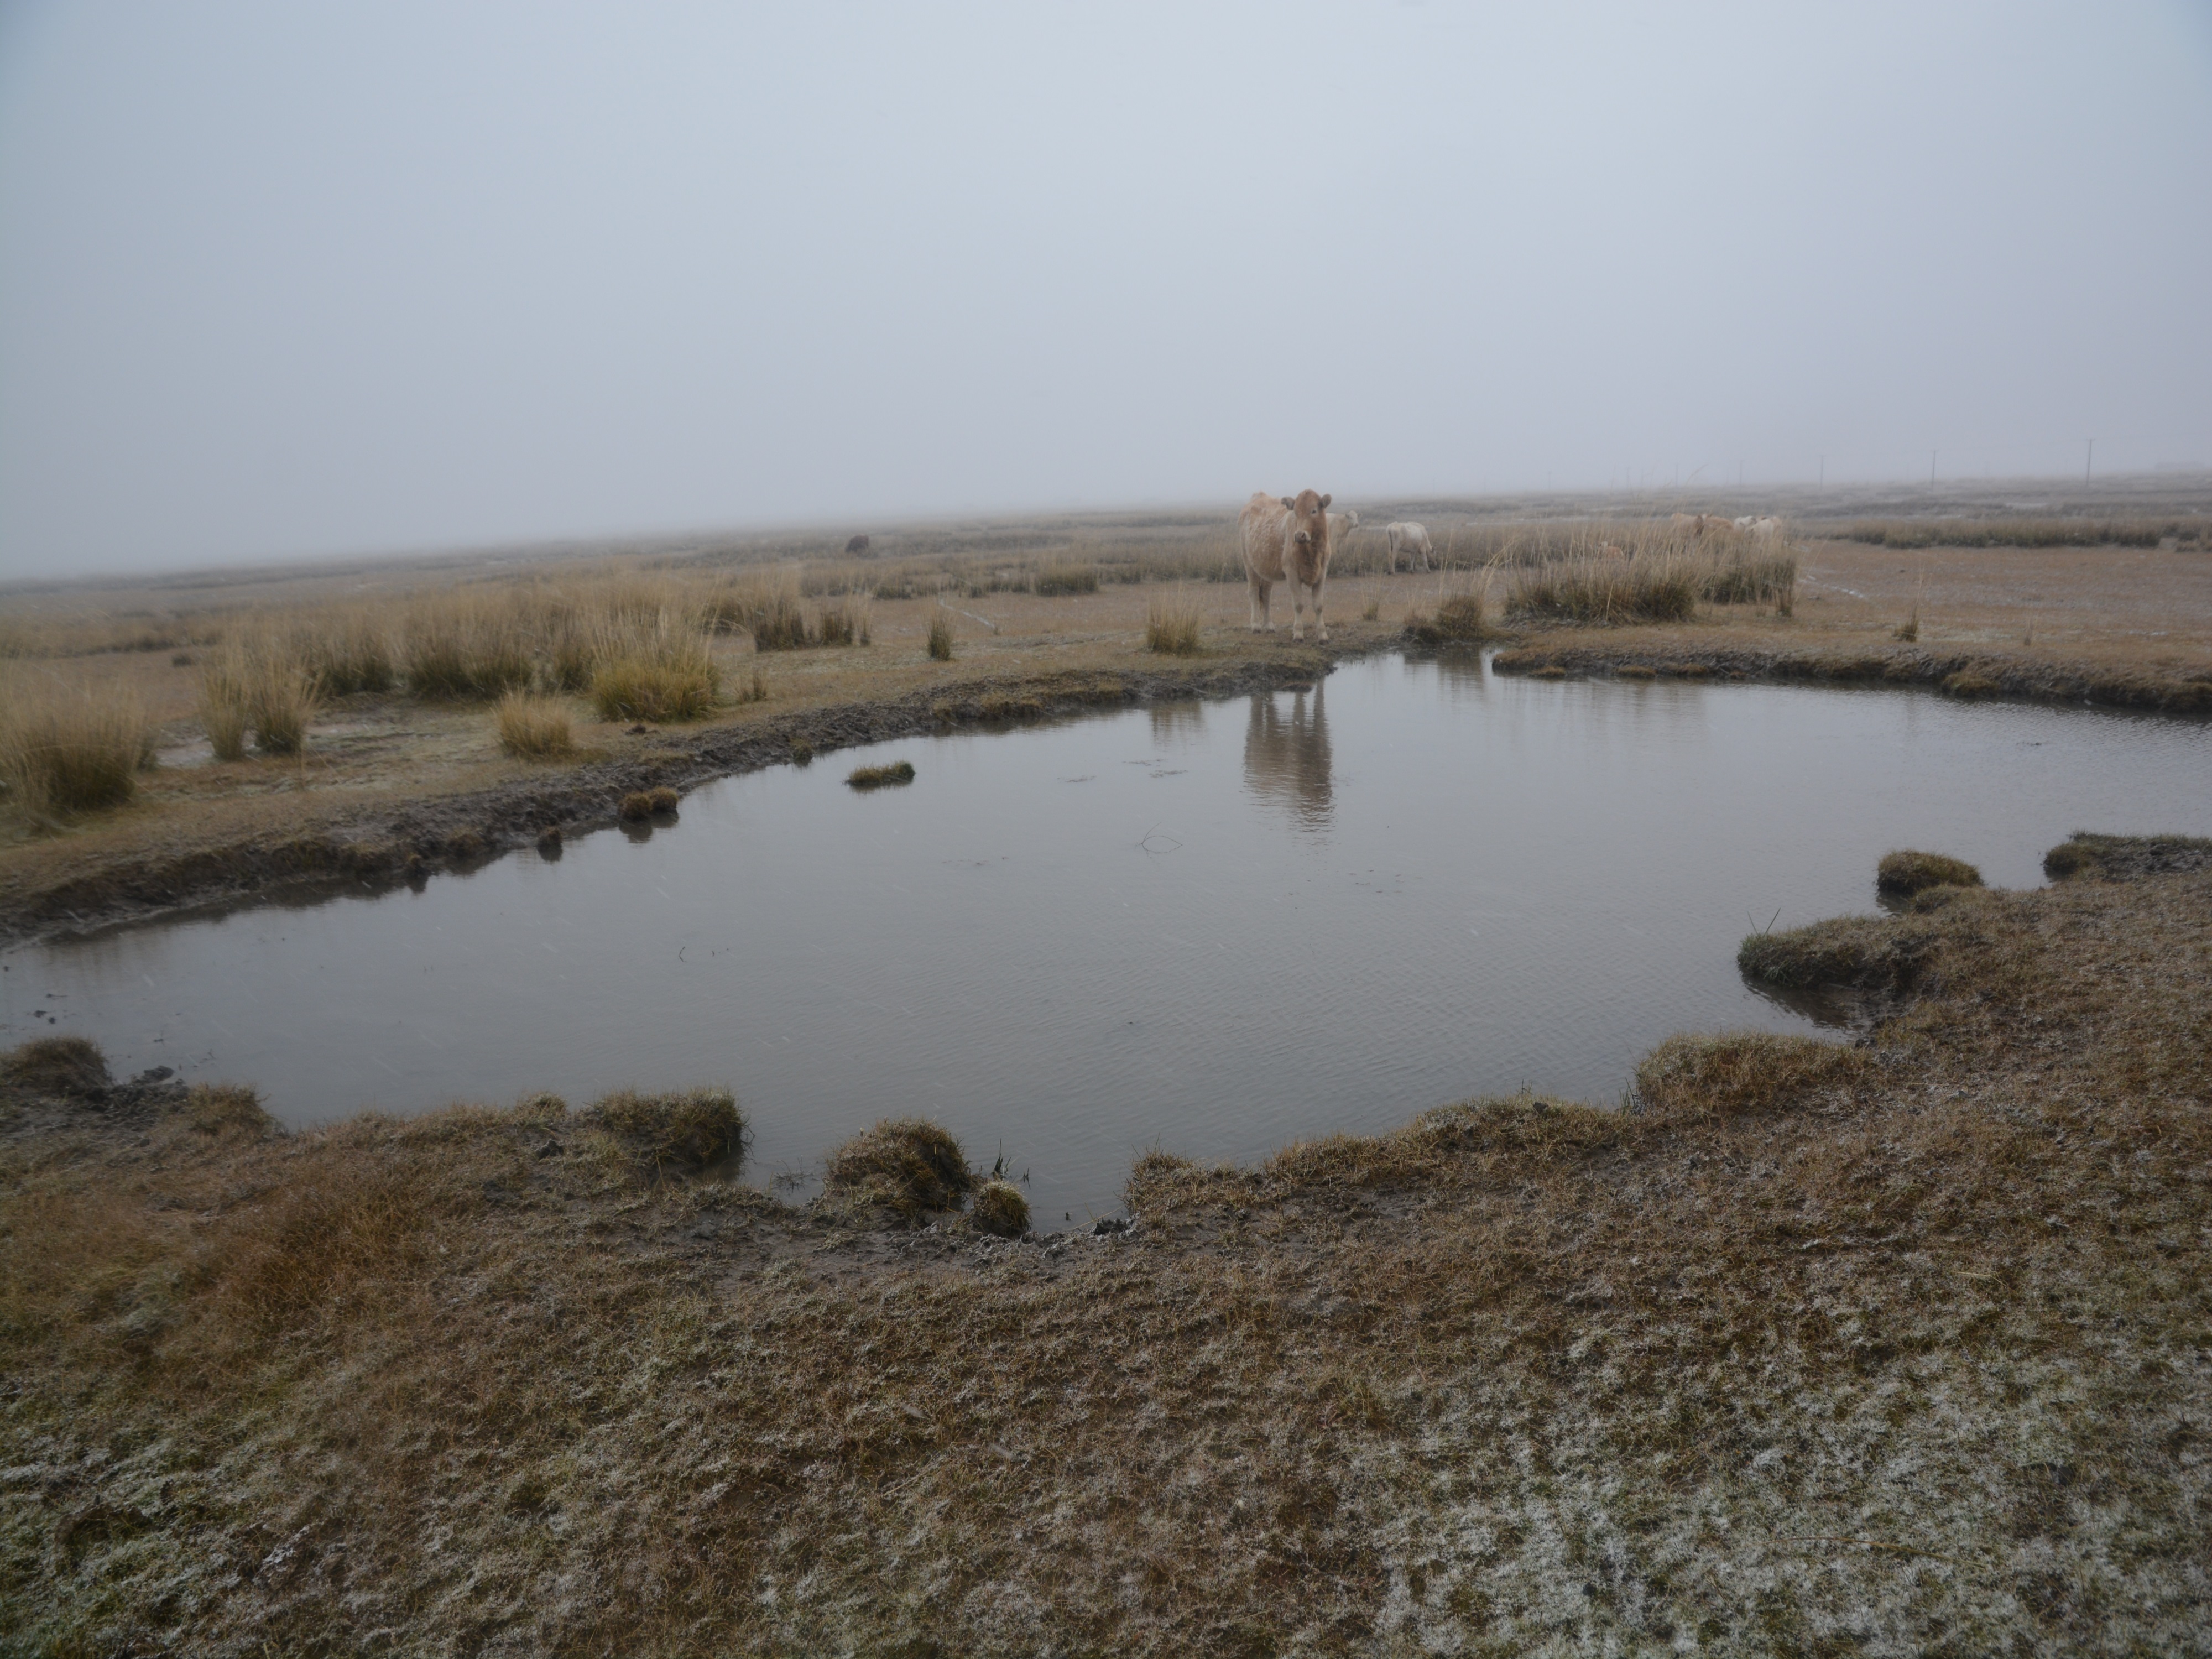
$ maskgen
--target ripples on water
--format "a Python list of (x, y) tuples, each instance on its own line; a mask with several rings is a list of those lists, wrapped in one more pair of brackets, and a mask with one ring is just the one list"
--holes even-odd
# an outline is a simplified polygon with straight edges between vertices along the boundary
[[(1158, 708), (1038, 729), (908, 740), (711, 785), (686, 799), (676, 828), (572, 841), (556, 865), (525, 853), (412, 893), (231, 914), (10, 952), (1, 984), (8, 1042), (60, 1029), (95, 1036), (121, 1071), (167, 1062), (194, 1078), (253, 1081), (290, 1123), (554, 1089), (578, 1104), (606, 1088), (729, 1082), (757, 1123), (757, 1174), (806, 1173), (830, 1144), (880, 1115), (920, 1113), (946, 1121), (976, 1159), (1028, 1169), (1041, 1221), (1113, 1209), (1133, 1154), (1152, 1145), (1201, 1158), (1251, 1159), (1300, 1136), (1387, 1128), (1436, 1103), (1525, 1086), (1609, 1103), (1647, 1048), (1679, 1029), (1813, 1029), (1802, 1015), (1746, 991), (1732, 958), (1746, 931), (1873, 908), (1872, 868), (1882, 851), (1917, 845), (1968, 858), (1996, 885), (2038, 884), (2041, 853), (2075, 829), (2212, 834), (2212, 745), (2204, 723), (2026, 706), (1956, 704), (1917, 693), (1496, 678), (1479, 664), (1389, 659), (1348, 663), (1310, 692)], [(913, 786), (859, 796), (842, 783), (853, 766), (901, 758), (919, 769)]]

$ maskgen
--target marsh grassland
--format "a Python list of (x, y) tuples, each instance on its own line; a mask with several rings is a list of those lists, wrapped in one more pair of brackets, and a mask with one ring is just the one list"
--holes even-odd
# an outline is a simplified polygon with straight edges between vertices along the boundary
[[(1026, 1233), (1020, 1192), (900, 1101), (831, 1157), (823, 1199), (795, 1207), (750, 1184), (743, 1087), (483, 1104), (284, 1133), (243, 1080), (113, 1079), (88, 1044), (49, 1037), (0, 1056), (0, 1650), (11, 1653), (896, 1654), (2158, 1653), (2202, 1646), (2212, 1586), (2206, 1423), (2212, 1420), (2212, 849), (2203, 842), (2082, 836), (2051, 850), (2046, 890), (1987, 890), (1938, 847), (1893, 855), (1890, 914), (1746, 939), (1747, 978), (1850, 1000), (1852, 1039), (1679, 1036), (1653, 1050), (1618, 1109), (1526, 1094), (1448, 1107), (1379, 1137), (1297, 1143), (1255, 1168), (1201, 1168), (1159, 1146), (1130, 1170), (1127, 1224)], [(1445, 570), (1393, 576), (1370, 532), (1338, 554), (1328, 651), (1244, 633), (1244, 595), (1221, 515), (1155, 514), (876, 532), (878, 557), (845, 558), (842, 532), (15, 592), (0, 601), (0, 938), (332, 881), (375, 887), (605, 824), (663, 821), (696, 782), (908, 733), (1312, 681), (1346, 652), (1499, 643), (1509, 672), (1829, 678), (2190, 711), (2212, 706), (2212, 574), (2202, 502), (2113, 489), (2039, 514), (1837, 492), (1798, 501), (1780, 545), (1687, 530), (1664, 507), (1563, 501), (1393, 506), (1430, 523)]]
[(96, 1055), (56, 1042), (9, 1057), (0, 1183), (0, 1597), (13, 1652), (635, 1653), (2169, 1652), (2201, 1639), (2207, 1598), (2212, 1133), (2212, 843), (2088, 841), (2053, 856), (2071, 878), (2033, 893), (1948, 886), (1926, 911), (1761, 937), (1747, 972), (1845, 983), (1865, 1000), (1863, 1036), (1850, 1046), (1775, 1036), (1676, 1038), (1653, 1053), (1626, 1112), (1522, 1096), (1437, 1110), (1387, 1136), (1293, 1145), (1257, 1169), (1204, 1169), (1157, 1150), (1131, 1171), (1127, 1230), (1005, 1240), (950, 1211), (981, 1176), (929, 1125), (890, 1123), (835, 1155), (836, 1190), (795, 1210), (743, 1183), (743, 1109), (727, 1093), (524, 1102), (281, 1134), (243, 1090), (106, 1084)]

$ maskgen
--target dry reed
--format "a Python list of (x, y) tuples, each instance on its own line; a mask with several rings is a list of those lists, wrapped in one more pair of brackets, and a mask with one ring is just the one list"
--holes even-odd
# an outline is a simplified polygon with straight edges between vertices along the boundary
[(12, 800), (34, 818), (102, 809), (125, 803), (136, 791), (136, 772), (151, 763), (154, 728), (136, 692), (120, 685), (77, 690), (18, 674), (6, 688), (4, 707), (0, 707), (0, 775)]
[(566, 705), (556, 699), (511, 690), (497, 704), (497, 728), (501, 746), (510, 754), (523, 758), (539, 759), (569, 755), (574, 747), (569, 713)]
[(1155, 653), (1178, 655), (1195, 655), (1201, 648), (1202, 617), (1199, 606), (1179, 593), (1152, 598), (1148, 605), (1145, 634), (1146, 647)]

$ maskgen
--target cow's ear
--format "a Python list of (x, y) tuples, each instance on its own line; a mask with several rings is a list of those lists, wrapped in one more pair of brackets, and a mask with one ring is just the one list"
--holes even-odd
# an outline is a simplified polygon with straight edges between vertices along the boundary
[(1333, 500), (1333, 494), (1324, 494), (1321, 498), (1321, 506), (1325, 509), (1330, 505)]
[(1285, 508), (1296, 511), (1296, 501), (1294, 497), (1280, 497), (1281, 503)]

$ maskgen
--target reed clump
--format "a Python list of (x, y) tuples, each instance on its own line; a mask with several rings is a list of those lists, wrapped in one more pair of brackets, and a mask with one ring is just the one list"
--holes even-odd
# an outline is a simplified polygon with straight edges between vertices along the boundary
[(1185, 656), (1197, 654), (1201, 649), (1202, 617), (1199, 606), (1179, 593), (1172, 597), (1155, 597), (1148, 605), (1145, 636), (1147, 648), (1155, 653)]
[(0, 713), (0, 775), (14, 804), (34, 818), (106, 809), (127, 802), (137, 791), (137, 773), (152, 762), (155, 728), (136, 692), (122, 685), (77, 690), (23, 675), (11, 678)]
[(849, 596), (818, 605), (815, 634), (821, 646), (866, 646), (872, 643), (872, 607), (866, 594)]
[(1048, 564), (1039, 568), (1032, 578), (1031, 586), (1033, 592), (1041, 597), (1093, 593), (1099, 589), (1099, 574), (1096, 566), (1069, 564)]
[(884, 787), (909, 784), (915, 777), (915, 769), (910, 762), (901, 761), (894, 763), (858, 768), (850, 774), (847, 781), (849, 786), (857, 790), (866, 791)]
[(270, 754), (294, 754), (302, 750), (322, 693), (320, 682), (283, 635), (270, 633), (233, 638), (209, 658), (203, 669), (200, 704), (203, 724), (217, 759), (232, 762), (242, 758), (249, 732), (256, 747)]
[(710, 713), (720, 696), (720, 672), (705, 633), (690, 617), (664, 610), (649, 622), (611, 621), (603, 625), (596, 644), (590, 695), (600, 719), (666, 722), (697, 720)]
[(933, 660), (951, 661), (954, 657), (953, 635), (950, 620), (940, 612), (932, 618), (927, 638), (927, 653)]
[(433, 701), (495, 700), (511, 691), (529, 689), (536, 677), (532, 632), (515, 599), (453, 592), (418, 600), (410, 609), (404, 620), (403, 648), (407, 688), (416, 696)]
[(570, 754), (575, 749), (568, 707), (560, 700), (517, 690), (506, 693), (497, 706), (497, 726), (501, 744), (510, 755), (526, 759), (555, 758)]
[(328, 696), (389, 692), (398, 681), (394, 650), (386, 613), (379, 608), (360, 604), (296, 614), (278, 627), (283, 647)]
[(1579, 556), (1521, 569), (1515, 573), (1505, 605), (1509, 614), (1588, 623), (1673, 622), (1693, 618), (1705, 575), (1701, 562), (1680, 554), (1662, 553), (1638, 556)]
[(650, 793), (642, 791), (629, 793), (622, 797), (617, 807), (617, 817), (625, 823), (641, 823), (649, 820), (654, 811)]
[(1977, 887), (1983, 885), (1981, 874), (1974, 866), (1960, 860), (1936, 854), (1905, 849), (1888, 852), (1878, 862), (1876, 881), (1878, 891), (1907, 897), (1936, 886)]
[(1907, 549), (1938, 546), (1976, 548), (2094, 547), (2098, 546), (2157, 547), (2166, 534), (2176, 533), (2184, 527), (2176, 520), (2087, 519), (2053, 515), (1990, 519), (1941, 519), (1856, 521), (1835, 532), (1838, 538), (1869, 544)]
[(839, 1206), (864, 1207), (882, 1206), (910, 1221), (927, 1213), (953, 1210), (978, 1184), (957, 1140), (941, 1125), (919, 1119), (885, 1120), (840, 1145), (828, 1156), (824, 1172), (823, 1200)]
[(1404, 627), (1405, 637), (1419, 645), (1433, 646), (1476, 643), (1495, 636), (1489, 621), (1489, 588), (1486, 576), (1474, 582), (1454, 579), (1459, 585), (1447, 587), (1442, 593), (1433, 611), (1409, 611)]

